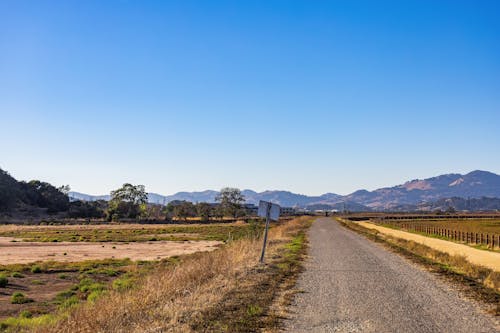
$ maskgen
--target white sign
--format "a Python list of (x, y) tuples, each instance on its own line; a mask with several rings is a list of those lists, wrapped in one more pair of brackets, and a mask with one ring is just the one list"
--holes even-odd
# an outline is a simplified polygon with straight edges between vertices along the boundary
[(269, 202), (264, 201), (260, 201), (259, 204), (258, 212), (258, 216), (266, 218), (269, 209), (269, 217), (271, 220), (278, 221), (280, 213), (281, 208), (279, 205)]

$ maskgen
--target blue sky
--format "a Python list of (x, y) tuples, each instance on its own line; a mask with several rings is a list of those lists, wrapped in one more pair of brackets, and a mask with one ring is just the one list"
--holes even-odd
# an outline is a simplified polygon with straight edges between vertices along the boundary
[(331, 192), (346, 194), (361, 188), (371, 189), (440, 174), (480, 169), (500, 173), (500, 1), (58, 1), (1, 1), (0, 6), (0, 167), (19, 179), (41, 179), (57, 185), (70, 184), (73, 190), (94, 194), (106, 193), (126, 182), (144, 184), (149, 191), (167, 194), (183, 190), (218, 189), (226, 185), (258, 190), (283, 189), (308, 194)]

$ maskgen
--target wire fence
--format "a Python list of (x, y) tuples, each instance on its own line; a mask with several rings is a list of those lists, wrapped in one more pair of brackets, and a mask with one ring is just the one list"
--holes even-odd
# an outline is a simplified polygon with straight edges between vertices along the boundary
[(395, 228), (427, 235), (436, 236), (463, 243), (473, 245), (484, 245), (491, 249), (500, 249), (500, 234), (479, 232), (466, 231), (455, 228), (436, 226), (431, 224), (413, 223), (392, 223), (384, 220), (383, 224), (388, 225)]

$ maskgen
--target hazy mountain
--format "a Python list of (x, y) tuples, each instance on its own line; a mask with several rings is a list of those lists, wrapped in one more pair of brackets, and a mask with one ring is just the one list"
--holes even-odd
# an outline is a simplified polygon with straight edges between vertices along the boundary
[(345, 197), (345, 199), (362, 204), (377, 210), (390, 209), (403, 205), (415, 205), (424, 202), (430, 202), (445, 198), (457, 197), (466, 198), (493, 197), (500, 197), (500, 176), (490, 172), (476, 170), (465, 175), (457, 174), (448, 174), (421, 180), (416, 179), (397, 186), (378, 189), (372, 192), (364, 190), (357, 191)]
[[(257, 192), (248, 189), (241, 191), (248, 203), (256, 204), (261, 200), (271, 201), (286, 207), (295, 207), (321, 209), (328, 208), (342, 210), (345, 201), (348, 210), (354, 211), (367, 210), (382, 210), (401, 209), (406, 206), (408, 209), (443, 199), (456, 197), (465, 198), (479, 198), (483, 197), (500, 198), (500, 176), (490, 172), (482, 171), (474, 171), (465, 175), (457, 174), (448, 174), (421, 180), (416, 179), (397, 186), (378, 189), (373, 191), (359, 190), (346, 196), (342, 196), (334, 193), (328, 193), (318, 196), (309, 196), (280, 190)], [(175, 194), (166, 196), (154, 193), (148, 193), (149, 202), (164, 204), (174, 200), (185, 200), (193, 202), (214, 202), (218, 191), (209, 190), (198, 192), (179, 192)], [(94, 196), (70, 191), (70, 197), (81, 200), (90, 201), (102, 199), (109, 200), (109, 195)]]
[(469, 198), (453, 197), (451, 198), (445, 198), (430, 202), (424, 202), (414, 205), (406, 204), (393, 207), (392, 210), (397, 211), (417, 211), (430, 212), (439, 210), (442, 211), (448, 211), (451, 209), (457, 211), (500, 211), (500, 198), (491, 198), (487, 197), (475, 198)]

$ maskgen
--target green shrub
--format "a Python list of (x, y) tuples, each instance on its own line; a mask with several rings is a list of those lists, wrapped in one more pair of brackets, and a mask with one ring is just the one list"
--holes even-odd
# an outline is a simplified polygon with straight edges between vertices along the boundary
[(44, 281), (40, 281), (42, 280), (34, 279), (36, 280), (32, 280), (31, 283), (31, 284), (36, 285), (44, 285), (47, 283)]
[(20, 314), (19, 317), (24, 318), (32, 318), (32, 314), (31, 312), (27, 310), (23, 310)]
[(74, 306), (79, 303), (79, 300), (77, 296), (75, 295), (72, 296), (66, 299), (59, 305), (59, 309), (65, 310), (70, 308)]
[(32, 267), (31, 270), (32, 273), (41, 273), (42, 271), (41, 267), (37, 265), (36, 265)]
[(92, 303), (94, 302), (100, 297), (107, 292), (104, 290), (94, 290), (87, 296), (87, 300)]
[(11, 303), (14, 304), (21, 304), (33, 302), (33, 299), (27, 298), (23, 293), (19, 292), (15, 292), (12, 296), (11, 299)]
[(68, 291), (63, 291), (58, 293), (55, 298), (56, 302), (61, 303), (75, 295), (75, 292), (71, 290), (66, 290)]
[(8, 284), (8, 278), (4, 275), (0, 275), (0, 288), (5, 288)]
[(134, 281), (131, 277), (126, 274), (125, 275), (121, 277), (114, 280), (112, 284), (113, 289), (117, 290), (118, 291), (122, 291), (130, 289), (133, 287)]
[(58, 275), (58, 278), (61, 279), (67, 279), (68, 277), (69, 276), (63, 273), (62, 273)]
[(12, 277), (17, 278), (24, 278), (24, 275), (22, 273), (18, 272), (13, 272), (11, 275)]

